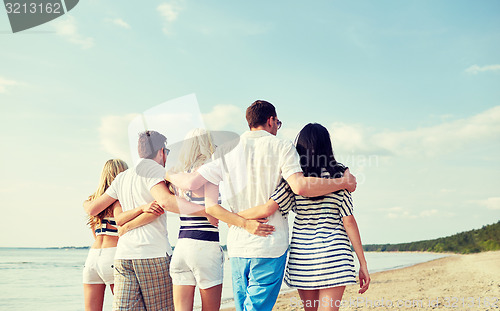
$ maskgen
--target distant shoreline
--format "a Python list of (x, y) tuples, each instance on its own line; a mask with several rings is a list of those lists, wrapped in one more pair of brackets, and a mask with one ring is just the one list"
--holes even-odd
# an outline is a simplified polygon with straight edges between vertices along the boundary
[(472, 254), (487, 251), (491, 251), (500, 250), (500, 242), (499, 238), (500, 228), (500, 221), (489, 225), (484, 225), (483, 228), (466, 231), (449, 236), (429, 240), (392, 244), (367, 244), (362, 246), (365, 251), (378, 251), (382, 252), (391, 251), (416, 251), (445, 253), (447, 252), (465, 254)]

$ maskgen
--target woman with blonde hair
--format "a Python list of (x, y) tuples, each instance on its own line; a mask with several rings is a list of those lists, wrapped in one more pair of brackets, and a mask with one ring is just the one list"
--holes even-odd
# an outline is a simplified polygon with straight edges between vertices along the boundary
[[(215, 218), (210, 221), (207, 217), (203, 217), (181, 214), (179, 234), (170, 266), (170, 274), (172, 278), (175, 310), (193, 310), (195, 287), (199, 287), (203, 311), (214, 310), (219, 310), (221, 301), (223, 274), (223, 253), (219, 243), (219, 232), (217, 227), (210, 223), (217, 223)], [(174, 172), (184, 172), (188, 173), (196, 170), (210, 159), (215, 150), (215, 147), (211, 133), (203, 129), (196, 128), (188, 133), (180, 150), (179, 163), (175, 168)], [(177, 191), (177, 195), (182, 196), (187, 200), (197, 204), (204, 205), (204, 187), (200, 189), (192, 191)]]
[[(113, 264), (118, 240), (118, 233), (113, 215), (113, 208), (110, 206), (95, 215), (89, 215), (88, 220), (88, 224), (92, 230), (95, 240), (91, 247), (84, 267), (83, 274), (84, 292), (85, 310), (89, 311), (102, 310), (106, 286), (109, 285), (113, 294), (114, 276), (113, 278), (114, 268)], [(119, 159), (111, 159), (106, 162), (102, 171), (98, 187), (95, 193), (88, 197), (88, 201), (92, 201), (104, 193), (118, 174), (128, 169), (127, 163)]]
[[(218, 220), (210, 215), (203, 216), (187, 215), (180, 214), (180, 227), (179, 234), (170, 265), (170, 275), (172, 279), (175, 311), (189, 311), (193, 310), (195, 290), (197, 285), (199, 287), (203, 311), (219, 310), (221, 301), (223, 274), (223, 253), (219, 243), (219, 232), (217, 226)], [(203, 129), (197, 128), (190, 131), (186, 136), (180, 151), (179, 162), (172, 171), (173, 173), (195, 171), (202, 165), (207, 162), (215, 151), (215, 147), (211, 133)], [(204, 205), (204, 187), (191, 191), (182, 191), (169, 182), (169, 187), (176, 195), (196, 204)], [(153, 218), (137, 217), (123, 223), (120, 228), (121, 235), (133, 229), (147, 224)], [(119, 205), (115, 209), (115, 217), (120, 218), (121, 209)], [(154, 208), (155, 202), (150, 203)]]

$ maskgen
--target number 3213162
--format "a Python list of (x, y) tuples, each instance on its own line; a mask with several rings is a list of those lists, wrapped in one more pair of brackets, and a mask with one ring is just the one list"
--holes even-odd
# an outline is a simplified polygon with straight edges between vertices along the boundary
[(62, 9), (60, 3), (52, 3), (48, 2), (42, 3), (21, 3), (13, 2), (11, 3), (9, 2), (5, 4), (5, 6), (8, 14), (62, 14)]

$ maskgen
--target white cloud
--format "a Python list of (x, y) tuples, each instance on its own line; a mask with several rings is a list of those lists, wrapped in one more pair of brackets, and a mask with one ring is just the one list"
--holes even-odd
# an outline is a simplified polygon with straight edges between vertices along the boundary
[(123, 28), (127, 29), (131, 29), (131, 26), (122, 19), (120, 18), (116, 18), (114, 19), (110, 19), (109, 21), (115, 25), (116, 25)]
[(55, 29), (57, 34), (65, 38), (70, 42), (74, 44), (78, 45), (85, 49), (91, 48), (94, 44), (94, 39), (90, 37), (84, 37), (78, 32), (76, 20), (73, 16), (68, 16), (62, 19), (58, 19), (52, 23)]
[[(404, 218), (408, 218), (410, 213), (402, 208), (400, 207), (394, 207), (390, 208), (382, 209), (381, 210), (386, 212), (386, 216), (389, 218), (393, 219)], [(414, 218), (416, 217), (412, 217), (410, 218)]]
[(494, 64), (496, 65), (491, 65), (483, 66), (481, 67), (477, 65), (473, 65), (466, 69), (465, 72), (468, 73), (473, 74), (477, 74), (481, 72), (492, 71), (500, 71), (500, 64)]
[(172, 22), (176, 20), (181, 10), (181, 7), (176, 2), (173, 2), (169, 3), (163, 3), (158, 6), (157, 9), (162, 17), (164, 17), (167, 22)]
[(283, 139), (287, 139), (293, 142), (295, 141), (297, 135), (300, 131), (300, 129), (295, 128), (288, 126), (283, 126), (278, 132), (278, 136)]
[(100, 137), (100, 141), (102, 148), (113, 156), (122, 159), (128, 163), (132, 163), (131, 160), (128, 132), (129, 123), (138, 115), (134, 114), (128, 114), (123, 116), (106, 116), (101, 119), (101, 124), (99, 128)]
[(471, 117), (442, 123), (438, 125), (397, 132), (393, 131), (379, 131), (359, 125), (355, 125), (340, 123), (334, 123), (330, 129), (334, 146), (346, 151), (368, 154), (385, 154), (411, 156), (424, 156), (431, 157), (460, 149), (473, 142), (484, 142), (493, 143), (500, 139), (500, 105)]
[(430, 217), (437, 214), (438, 212), (438, 210), (434, 209), (430, 210), (425, 210), (419, 213), (419, 216), (422, 217)]
[(206, 125), (207, 129), (214, 130), (228, 130), (243, 129), (246, 125), (245, 116), (243, 112), (239, 107), (232, 105), (215, 105), (211, 112), (202, 115), (204, 121)]
[[(145, 128), (144, 127), (158, 131), (167, 136), (169, 145), (172, 149), (171, 161), (175, 161), (175, 144), (183, 141), (187, 132), (193, 128), (200, 127), (205, 127), (210, 130), (217, 131), (233, 131), (239, 133), (244, 130), (246, 124), (244, 114), (240, 108), (233, 105), (217, 105), (208, 113), (202, 114), (200, 113), (196, 102), (190, 102), (183, 97), (156, 106), (144, 112), (142, 118), (138, 118), (139, 114), (133, 114), (110, 116), (102, 117), (99, 129), (100, 139), (100, 143), (103, 150), (115, 157), (123, 159), (130, 164), (135, 163), (138, 159), (137, 155), (134, 151), (137, 145), (137, 137), (134, 135)], [(215, 139), (222, 143), (230, 139), (234, 139), (233, 135), (219, 133)], [(175, 162), (170, 162), (169, 165), (175, 165)], [(164, 111), (168, 108), (168, 113)]]
[(5, 93), (7, 92), (7, 88), (5, 87), (19, 85), (20, 83), (16, 81), (7, 79), (2, 77), (0, 77), (0, 93)]
[(488, 209), (495, 210), (500, 210), (500, 197), (492, 197), (485, 200), (476, 201), (480, 204)]
[(181, 5), (180, 1), (178, 1), (172, 0), (174, 1), (165, 2), (161, 4), (157, 7), (157, 10), (164, 20), (165, 22), (163, 28), (163, 32), (168, 35), (171, 34), (170, 25), (175, 21), (176, 21), (182, 9), (182, 5)]
[(334, 146), (334, 150), (340, 149), (346, 152), (369, 153), (385, 154), (388, 151), (378, 144), (377, 140), (373, 140), (374, 130), (359, 124), (348, 124), (337, 122), (330, 127), (329, 131), (332, 138), (332, 142)]
[(411, 211), (407, 209), (397, 206), (395, 207), (379, 209), (382, 211), (386, 213), (386, 217), (393, 219), (409, 219), (426, 218), (431, 217), (437, 214), (438, 214), (438, 210), (435, 209), (427, 210), (420, 211), (419, 213), (414, 213)]

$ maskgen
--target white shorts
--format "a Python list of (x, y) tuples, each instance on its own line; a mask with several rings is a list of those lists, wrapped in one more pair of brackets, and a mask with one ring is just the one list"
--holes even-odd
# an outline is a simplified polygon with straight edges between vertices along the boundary
[(223, 274), (224, 254), (218, 242), (205, 241), (183, 238), (178, 240), (171, 260), (170, 271), (173, 285), (189, 285), (194, 286), (198, 285), (199, 289), (206, 289), (223, 283)]
[(114, 258), (116, 251), (116, 246), (111, 248), (95, 249), (90, 249), (84, 268), (83, 273), (83, 284), (105, 284), (107, 285), (114, 284)]

